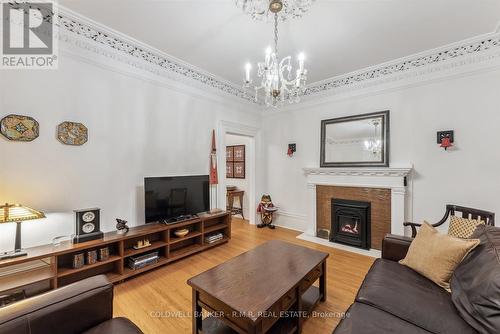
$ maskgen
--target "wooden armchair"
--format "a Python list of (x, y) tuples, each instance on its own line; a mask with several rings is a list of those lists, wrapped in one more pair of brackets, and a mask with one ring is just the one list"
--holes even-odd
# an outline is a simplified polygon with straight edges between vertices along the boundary
[[(440, 226), (445, 223), (448, 219), (450, 215), (457, 215), (456, 213), (457, 211), (462, 213), (461, 216), (468, 219), (477, 219), (485, 221), (485, 224), (488, 225), (494, 226), (494, 221), (495, 213), (477, 209), (453, 205), (446, 205), (446, 211), (444, 217), (438, 222), (431, 225), (434, 227)], [(406, 227), (406, 226), (410, 226), (412, 230), (412, 238), (416, 237), (417, 231), (417, 227), (421, 227), (421, 224), (408, 222), (402, 224)]]

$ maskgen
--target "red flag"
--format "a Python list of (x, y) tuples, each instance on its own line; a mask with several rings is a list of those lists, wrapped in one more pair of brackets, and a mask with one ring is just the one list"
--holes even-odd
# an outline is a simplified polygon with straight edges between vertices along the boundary
[(217, 162), (216, 146), (215, 139), (215, 130), (213, 130), (212, 135), (212, 147), (210, 155), (210, 179), (209, 181), (211, 185), (215, 185), (218, 184)]

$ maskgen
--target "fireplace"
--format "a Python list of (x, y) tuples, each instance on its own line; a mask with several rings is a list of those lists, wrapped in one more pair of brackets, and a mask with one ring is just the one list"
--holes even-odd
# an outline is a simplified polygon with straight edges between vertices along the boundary
[(331, 226), (330, 241), (349, 245), (365, 249), (371, 249), (371, 204), (367, 202), (338, 199), (333, 198), (331, 201)]

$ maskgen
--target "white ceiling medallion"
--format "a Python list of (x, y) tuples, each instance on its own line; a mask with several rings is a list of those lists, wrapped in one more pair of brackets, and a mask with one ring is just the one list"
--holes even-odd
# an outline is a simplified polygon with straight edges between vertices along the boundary
[(316, 0), (242, 0), (236, 0), (236, 5), (246, 13), (256, 20), (269, 21), (273, 21), (275, 18), (275, 13), (278, 12), (278, 19), (282, 22), (289, 19), (298, 18), (308, 11), (310, 6)]

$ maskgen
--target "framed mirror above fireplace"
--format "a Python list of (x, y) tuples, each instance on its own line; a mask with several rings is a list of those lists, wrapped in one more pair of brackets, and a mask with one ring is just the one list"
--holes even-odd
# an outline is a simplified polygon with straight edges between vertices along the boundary
[(390, 120), (389, 110), (378, 112), (324, 120), (321, 121), (321, 144), (320, 167), (389, 167)]

